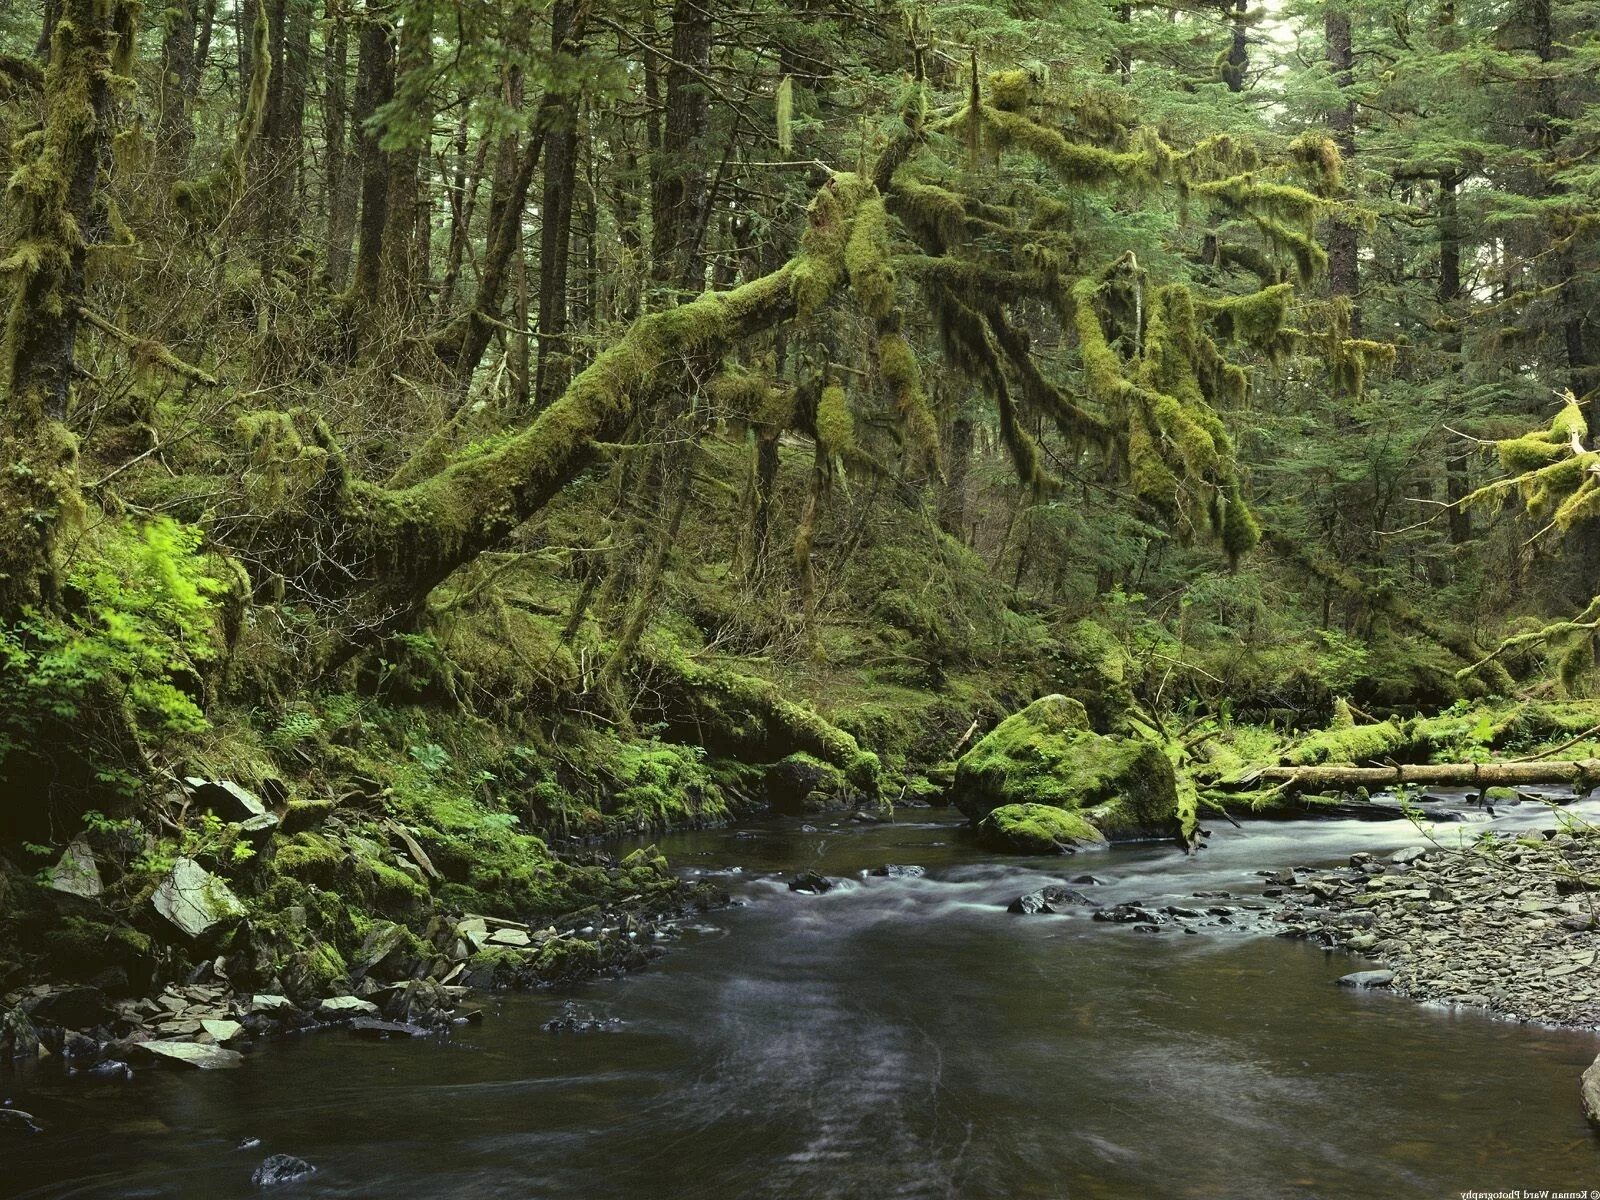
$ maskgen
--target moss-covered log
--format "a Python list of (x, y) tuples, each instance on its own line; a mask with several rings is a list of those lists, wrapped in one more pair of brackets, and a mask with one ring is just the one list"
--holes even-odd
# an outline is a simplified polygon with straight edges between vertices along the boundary
[(1600, 785), (1600, 758), (1584, 760), (1431, 764), (1360, 767), (1336, 765), (1270, 767), (1224, 786), (1233, 787), (1252, 786), (1262, 781), (1285, 783), (1295, 790), (1336, 788), (1347, 789), (1416, 785), (1485, 787), (1570, 784), (1583, 791)]

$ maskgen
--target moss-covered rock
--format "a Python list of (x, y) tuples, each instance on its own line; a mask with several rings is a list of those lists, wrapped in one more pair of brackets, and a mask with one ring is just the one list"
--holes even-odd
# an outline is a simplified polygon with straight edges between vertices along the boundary
[(769, 765), (765, 774), (766, 793), (769, 806), (774, 812), (791, 815), (821, 811), (849, 806), (855, 792), (839, 767), (800, 751)]
[(1102, 736), (1092, 732), (1083, 705), (1070, 697), (1051, 694), (1005, 720), (958, 760), (953, 788), (955, 802), (975, 825), (999, 807), (1034, 804), (1080, 814), (1110, 841), (1179, 836), (1177, 775), (1161, 745), (1144, 739)]
[(1043, 804), (1024, 803), (1007, 805), (994, 809), (976, 825), (979, 842), (991, 849), (1024, 854), (1054, 854), (1069, 853), (1081, 846), (1103, 845), (1107, 839), (1089, 821), (1077, 813)]

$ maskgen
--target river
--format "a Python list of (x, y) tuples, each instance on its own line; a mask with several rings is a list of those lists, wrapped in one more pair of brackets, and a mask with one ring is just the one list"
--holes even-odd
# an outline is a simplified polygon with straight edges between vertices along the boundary
[[(490, 995), (485, 1022), (434, 1041), (374, 1044), (334, 1030), (261, 1045), (239, 1071), (181, 1074), (144, 1070), (128, 1083), (82, 1083), (38, 1068), (0, 1080), (0, 1094), (49, 1123), (47, 1133), (9, 1144), (0, 1160), (0, 1194), (31, 1197), (226, 1197), (260, 1195), (248, 1177), (267, 1153), (305, 1157), (319, 1172), (273, 1195), (552, 1200), (796, 1200), (1360, 1197), (1454, 1197), (1465, 1190), (1572, 1189), (1600, 1183), (1600, 1155), (1577, 1105), (1577, 1076), (1600, 1047), (1594, 1034), (1529, 1027), (1334, 985), (1363, 961), (1239, 927), (1150, 933), (1075, 916), (1011, 916), (1003, 905), (1030, 888), (1092, 872), (1096, 899), (1189, 902), (1192, 891), (1260, 892), (1259, 869), (1339, 862), (1354, 850), (1387, 851), (1419, 840), (1407, 823), (1289, 822), (1217, 827), (1209, 848), (1190, 858), (1163, 846), (1126, 847), (1054, 861), (999, 859), (967, 843), (940, 809), (886, 825), (774, 823), (671, 837), (662, 846), (680, 869), (719, 874), (743, 905), (694, 921), (659, 964), (625, 979), (592, 982), (565, 995)], [(539, 1029), (569, 997), (622, 1024), (610, 1032), (552, 1035)], [(824, 896), (790, 893), (784, 879), (808, 867), (848, 881)], [(926, 878), (857, 877), (888, 862), (926, 866)], [(1473, 835), (1482, 827), (1441, 826), (1441, 840)]]

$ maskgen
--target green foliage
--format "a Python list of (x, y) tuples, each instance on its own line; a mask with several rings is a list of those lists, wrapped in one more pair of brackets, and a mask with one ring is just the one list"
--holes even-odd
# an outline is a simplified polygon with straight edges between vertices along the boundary
[(64, 576), (72, 606), (60, 615), (32, 611), (0, 632), (0, 764), (55, 730), (78, 724), (107, 727), (105, 742), (96, 747), (95, 767), (109, 784), (131, 785), (114, 731), (119, 725), (141, 741), (158, 743), (177, 735), (201, 733), (207, 726), (201, 706), (200, 672), (219, 655), (218, 598), (226, 591), (213, 563), (200, 553), (201, 531), (163, 517), (141, 524), (108, 522), (84, 537)]

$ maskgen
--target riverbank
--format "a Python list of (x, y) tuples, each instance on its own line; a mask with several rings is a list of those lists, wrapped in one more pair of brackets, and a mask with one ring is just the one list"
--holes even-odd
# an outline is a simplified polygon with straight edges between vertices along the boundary
[(1386, 856), (1356, 852), (1345, 867), (1324, 871), (1286, 870), (1273, 876), (1283, 932), (1373, 959), (1381, 968), (1355, 974), (1351, 985), (1384, 987), (1417, 1000), (1485, 1010), (1511, 1020), (1594, 1030), (1600, 1023), (1600, 835), (1584, 822), (1568, 821), (1521, 833), (1489, 831), (1457, 845), (1454, 833), (1417, 838), (1416, 844)]

